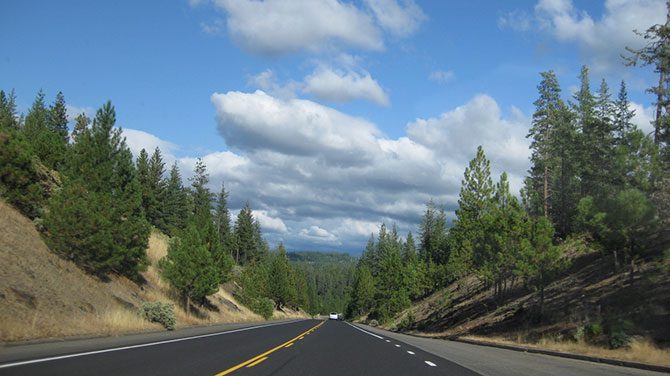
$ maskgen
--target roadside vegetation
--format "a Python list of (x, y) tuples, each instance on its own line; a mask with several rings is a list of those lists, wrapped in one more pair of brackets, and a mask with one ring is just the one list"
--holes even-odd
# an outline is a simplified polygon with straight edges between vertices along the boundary
[[(464, 173), (454, 221), (449, 227), (446, 210), (438, 203), (428, 201), (416, 241), (411, 232), (404, 237), (382, 223), (378, 236), (370, 239), (356, 267), (350, 302), (347, 308), (348, 317), (401, 330), (434, 332), (444, 336), (472, 334), (519, 334), (522, 328), (544, 328), (543, 336), (531, 330), (525, 341), (556, 340), (614, 349), (635, 347), (647, 341), (667, 347), (670, 336), (662, 319), (669, 306), (667, 266), (670, 249), (670, 92), (670, 64), (668, 60), (668, 25), (654, 26), (644, 34), (650, 45), (639, 51), (630, 51), (627, 63), (651, 65), (660, 76), (659, 86), (648, 89), (657, 97), (657, 113), (652, 134), (645, 134), (630, 121), (634, 117), (623, 80), (614, 96), (604, 79), (595, 91), (591, 87), (588, 67), (582, 66), (579, 89), (567, 100), (553, 71), (542, 72), (530, 132), (531, 165), (520, 194), (511, 193), (507, 173), (493, 178), (484, 149), (479, 146)], [(599, 266), (588, 278), (567, 278), (590, 266), (584, 260)], [(558, 282), (569, 280), (577, 286), (562, 284), (563, 291), (556, 291)], [(600, 292), (596, 297), (586, 291)]]
[(233, 223), (227, 205), (228, 193), (223, 186), (217, 196), (208, 189), (209, 179), (204, 161), (198, 159), (189, 187), (184, 186), (178, 165), (174, 164), (167, 170), (160, 149), (156, 148), (151, 155), (143, 149), (135, 160), (116, 124), (116, 108), (109, 102), (103, 105), (92, 120), (83, 113), (76, 118), (73, 131), (69, 133), (64, 95), (59, 92), (52, 105), (47, 107), (44, 93), (40, 90), (26, 116), (17, 114), (15, 93), (0, 92), (0, 195), (34, 222), (52, 252), (76, 264), (87, 273), (102, 281), (118, 277), (128, 278), (139, 286), (146, 284), (146, 273), (152, 261), (146, 255), (152, 228), (170, 236), (168, 249), (156, 265), (160, 279), (168, 283), (187, 315), (212, 307), (208, 298), (216, 293), (223, 284), (231, 283), (239, 300), (264, 318), (270, 318), (276, 310), (319, 307), (319, 303), (309, 301), (306, 276), (290, 265), (283, 244), (272, 252), (264, 238), (248, 201)]

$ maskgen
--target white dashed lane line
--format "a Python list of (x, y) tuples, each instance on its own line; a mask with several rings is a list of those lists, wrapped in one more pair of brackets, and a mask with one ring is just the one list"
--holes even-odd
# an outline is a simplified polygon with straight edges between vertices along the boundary
[[(348, 325), (364, 333), (372, 336), (385, 341), (387, 343), (391, 343), (391, 340), (387, 339), (384, 339), (383, 337), (362, 329), (355, 325), (351, 324), (347, 322)], [(436, 367), (438, 366), (434, 363), (429, 361), (424, 361), (427, 365), (432, 367)], [(415, 352), (411, 351), (407, 351), (407, 353), (411, 355), (415, 355)], [(395, 348), (399, 348), (402, 346), (399, 344), (394, 344)]]

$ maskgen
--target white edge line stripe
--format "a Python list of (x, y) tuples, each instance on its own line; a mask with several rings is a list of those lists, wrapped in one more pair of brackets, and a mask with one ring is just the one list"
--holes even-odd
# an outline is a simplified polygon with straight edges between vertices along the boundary
[(249, 327), (220, 332), (201, 335), (173, 339), (134, 345), (92, 351), (44, 358), (10, 363), (0, 365), (0, 369), (1, 369), (24, 365), (51, 361), (84, 356), (104, 353), (139, 348), (159, 345), (196, 339), (222, 335), (267, 327), (288, 324), (298, 322), (296, 321), (288, 321), (290, 322), (275, 323)]
[(355, 325), (351, 324), (347, 322), (346, 322), (348, 325), (362, 332), (377, 338), (380, 339), (384, 339), (384, 338), (375, 334), (362, 329)]
[(415, 355), (415, 353), (411, 351), (408, 351), (406, 352), (412, 355)]
[(433, 363), (429, 361), (425, 361), (425, 363), (432, 367), (436, 367), (436, 364)]
[(396, 347), (398, 348), (402, 346), (398, 344), (395, 344), (395, 348)]

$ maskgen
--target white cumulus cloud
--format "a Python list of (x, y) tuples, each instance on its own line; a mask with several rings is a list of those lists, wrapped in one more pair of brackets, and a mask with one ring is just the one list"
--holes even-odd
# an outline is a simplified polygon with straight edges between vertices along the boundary
[(227, 29), (234, 40), (248, 50), (259, 53), (273, 55), (304, 50), (318, 51), (333, 45), (339, 45), (367, 50), (380, 50), (384, 48), (383, 37), (372, 17), (354, 5), (336, 0), (267, 0), (263, 1), (241, 0), (215, 0), (215, 4), (227, 13)]
[(651, 134), (654, 130), (652, 122), (655, 117), (655, 108), (652, 106), (645, 107), (641, 104), (634, 102), (630, 102), (630, 108), (635, 111), (635, 114), (631, 121), (634, 124), (646, 134)]
[(165, 161), (169, 163), (175, 160), (173, 153), (179, 148), (174, 143), (161, 139), (154, 135), (144, 131), (127, 128), (122, 128), (122, 136), (126, 138), (126, 143), (133, 155), (137, 156), (142, 149), (144, 149), (151, 155), (157, 146), (160, 149)]
[[(269, 241), (273, 244), (283, 241), (288, 248), (317, 249), (331, 249), (335, 247), (355, 251), (361, 251), (371, 233), (378, 233), (379, 223), (396, 224), (403, 235), (409, 230), (416, 232), (425, 203), (431, 199), (445, 205), (450, 217), (456, 207), (463, 171), (474, 155), (477, 145), (482, 144), (491, 160), (494, 180), (503, 169), (510, 174), (513, 188), (518, 189), (528, 166), (528, 145), (525, 137), (529, 120), (517, 109), (511, 109), (510, 116), (504, 116), (495, 99), (486, 95), (478, 95), (462, 105), (431, 117), (417, 119), (407, 124), (406, 135), (395, 138), (385, 137), (373, 123), (304, 99), (280, 99), (261, 91), (247, 93), (231, 91), (212, 95), (212, 102), (217, 114), (217, 124), (229, 150), (202, 155), (210, 177), (210, 189), (217, 192), (223, 181), (230, 193), (229, 203), (232, 210), (236, 211), (249, 201)], [(167, 142), (144, 132), (130, 130), (126, 135), (134, 151)], [(192, 174), (196, 161), (192, 156), (178, 159), (184, 179)]]
[(253, 215), (256, 220), (260, 223), (262, 230), (277, 233), (287, 233), (288, 229), (287, 227), (281, 218), (272, 216), (265, 210), (252, 210)]
[(382, 106), (389, 106), (389, 99), (387, 94), (377, 81), (372, 78), (368, 72), (361, 74), (351, 71), (343, 71), (337, 70), (327, 67), (320, 67), (313, 73), (305, 78), (304, 92), (311, 94), (321, 99), (334, 102), (346, 102), (357, 99), (361, 99), (368, 100)]
[(403, 0), (402, 4), (395, 0), (365, 0), (366, 5), (372, 10), (380, 26), (386, 30), (397, 36), (408, 36), (417, 30), (422, 22), (427, 18), (419, 6), (412, 0)]
[(625, 53), (625, 47), (639, 48), (646, 42), (632, 30), (645, 31), (650, 25), (665, 23), (666, 9), (664, 0), (604, 0), (604, 11), (601, 17), (597, 18), (585, 11), (578, 8), (572, 0), (539, 0), (534, 7), (533, 17), (524, 10), (516, 10), (508, 13), (499, 19), (498, 25), (502, 27), (509, 27), (518, 31), (541, 30), (547, 32), (560, 42), (576, 44), (588, 59), (590, 64), (595, 71), (604, 71), (622, 65), (621, 54)]

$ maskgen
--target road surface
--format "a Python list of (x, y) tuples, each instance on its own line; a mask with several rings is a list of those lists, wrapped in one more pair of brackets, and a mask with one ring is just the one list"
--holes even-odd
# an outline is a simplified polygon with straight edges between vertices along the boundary
[(0, 375), (249, 375), (497, 375), (551, 374), (556, 375), (661, 375), (658, 373), (572, 360), (464, 344), (451, 348), (452, 342), (419, 343), (415, 339), (339, 321), (303, 320), (229, 329), (184, 337), (155, 340), (104, 348), (92, 347), (88, 350), (69, 348), (60, 343), (21, 348), (0, 348)]

